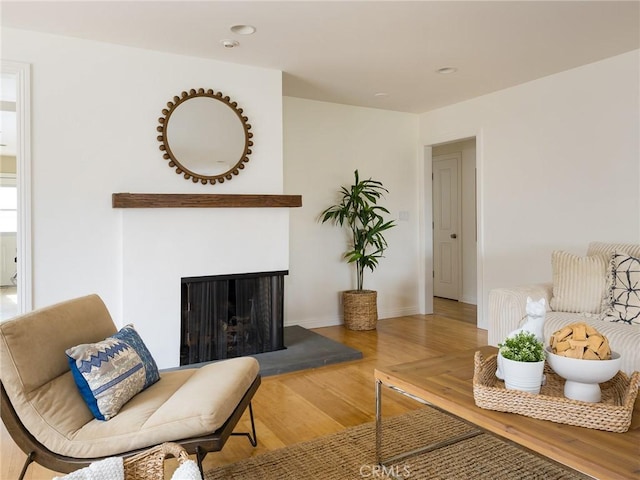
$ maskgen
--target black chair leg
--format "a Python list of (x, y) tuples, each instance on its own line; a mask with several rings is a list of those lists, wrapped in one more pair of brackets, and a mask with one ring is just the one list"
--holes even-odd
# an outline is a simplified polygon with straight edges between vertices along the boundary
[[(253, 447), (257, 447), (257, 438), (254, 418), (252, 404), (250, 401), (249, 406), (249, 411), (251, 423), (251, 432), (237, 432), (239, 433), (232, 432), (231, 435), (234, 436), (245, 436), (249, 439), (250, 443)], [(203, 449), (199, 445), (196, 448), (196, 458), (199, 470), (202, 477), (204, 480), (204, 474), (202, 465), (203, 459), (207, 456), (208, 452)]]
[(34, 452), (30, 452), (27, 456), (18, 480), (23, 480), (24, 477), (29, 466), (34, 460)]
[(255, 447), (257, 446), (257, 439), (253, 411), (252, 407), (252, 403), (249, 403), (249, 409), (251, 424), (251, 429), (252, 429), (251, 433), (245, 432), (231, 433), (232, 436), (246, 436), (249, 440), (252, 446)]
[(206, 456), (208, 452), (204, 451), (200, 446), (196, 446), (196, 457), (197, 463), (202, 479), (205, 479), (202, 464), (202, 462)]

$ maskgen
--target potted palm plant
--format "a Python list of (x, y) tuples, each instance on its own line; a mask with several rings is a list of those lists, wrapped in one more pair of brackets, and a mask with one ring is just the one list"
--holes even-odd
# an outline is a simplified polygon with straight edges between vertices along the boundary
[(363, 289), (364, 269), (374, 270), (388, 245), (383, 233), (395, 225), (394, 220), (386, 221), (383, 214), (389, 214), (389, 210), (377, 203), (388, 190), (378, 181), (370, 179), (361, 180), (357, 169), (354, 173), (355, 179), (354, 184), (349, 187), (340, 187), (341, 199), (338, 203), (327, 208), (320, 214), (322, 223), (330, 222), (341, 227), (346, 226), (350, 233), (350, 246), (344, 257), (348, 263), (354, 263), (356, 268), (356, 289), (343, 292), (343, 315), (346, 328), (354, 330), (371, 330), (376, 328), (377, 316), (377, 291)]
[(543, 375), (545, 359), (544, 346), (536, 337), (534, 333), (522, 331), (513, 336), (506, 338), (503, 343), (498, 344), (501, 367), (506, 389), (518, 390), (536, 394), (540, 392)]

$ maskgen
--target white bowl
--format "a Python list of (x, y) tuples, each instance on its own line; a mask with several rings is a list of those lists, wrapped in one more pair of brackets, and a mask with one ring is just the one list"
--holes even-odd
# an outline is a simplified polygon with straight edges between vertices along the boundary
[(568, 398), (588, 402), (599, 402), (601, 399), (601, 392), (599, 384), (607, 381), (614, 377), (619, 370), (621, 362), (621, 357), (619, 353), (612, 352), (610, 360), (589, 360), (569, 358), (552, 353), (551, 348), (547, 346), (546, 351), (546, 359), (553, 371), (566, 380), (564, 388), (564, 395)]

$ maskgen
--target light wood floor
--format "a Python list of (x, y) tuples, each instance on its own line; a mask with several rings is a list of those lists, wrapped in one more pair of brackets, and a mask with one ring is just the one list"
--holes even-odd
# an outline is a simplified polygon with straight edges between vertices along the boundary
[[(254, 449), (244, 437), (231, 437), (222, 452), (210, 453), (204, 463), (205, 470), (215, 466), (232, 462), (278, 448), (336, 432), (374, 419), (375, 407), (373, 372), (375, 367), (400, 363), (437, 356), (452, 351), (474, 348), (487, 343), (487, 331), (475, 328), (476, 306), (435, 298), (434, 315), (418, 315), (380, 320), (376, 331), (360, 332), (349, 331), (341, 327), (324, 327), (313, 331), (362, 351), (363, 359), (336, 365), (264, 378), (253, 402), (259, 446)], [(0, 438), (0, 480), (16, 479), (20, 472), (25, 456), (12, 441), (3, 425)], [(399, 414), (419, 407), (418, 403), (392, 392), (385, 392), (383, 415)], [(49, 479), (58, 474), (32, 463), (25, 479)], [(237, 430), (247, 429), (249, 425), (246, 414)], [(168, 461), (168, 472), (173, 467)]]

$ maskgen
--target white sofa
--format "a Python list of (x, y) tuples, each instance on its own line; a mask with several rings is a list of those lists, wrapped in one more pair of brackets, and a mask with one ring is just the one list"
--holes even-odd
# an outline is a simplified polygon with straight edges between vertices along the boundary
[[(553, 283), (547, 283), (507, 288), (499, 288), (491, 290), (489, 294), (489, 331), (488, 340), (490, 344), (496, 346), (504, 340), (508, 334), (520, 326), (526, 314), (525, 310), (526, 300), (529, 295), (534, 301), (544, 297), (548, 306), (544, 326), (545, 344), (553, 333), (567, 324), (579, 321), (587, 323), (591, 325), (608, 338), (612, 350), (622, 355), (622, 361), (621, 370), (630, 375), (635, 371), (640, 371), (640, 325), (631, 325), (606, 321), (602, 320), (599, 314), (572, 313), (552, 310), (549, 305), (553, 306), (552, 300), (554, 293)], [(611, 255), (614, 251), (623, 252), (634, 257), (640, 257), (640, 245), (603, 243), (599, 242), (591, 242), (588, 247), (587, 256), (600, 255)]]

